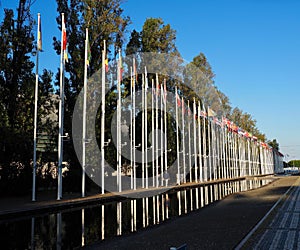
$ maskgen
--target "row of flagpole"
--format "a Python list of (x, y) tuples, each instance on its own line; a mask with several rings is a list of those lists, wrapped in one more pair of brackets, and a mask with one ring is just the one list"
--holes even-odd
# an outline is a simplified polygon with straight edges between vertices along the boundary
[[(188, 100), (187, 108), (183, 97), (179, 96), (179, 91), (175, 85), (176, 148), (177, 162), (176, 184), (186, 183), (189, 172), (189, 181), (201, 182), (210, 180), (235, 178), (250, 175), (270, 174), (274, 172), (271, 151), (264, 143), (259, 142), (252, 137), (248, 138), (238, 132), (225, 117), (220, 123), (210, 108), (206, 110), (203, 104), (197, 103), (194, 98), (192, 105)], [(130, 111), (131, 122), (130, 129), (130, 145), (131, 165), (130, 189), (137, 189), (136, 152), (137, 147), (142, 154), (141, 171), (141, 188), (149, 188), (149, 168), (152, 167), (152, 187), (168, 185), (169, 176), (168, 155), (169, 150), (168, 135), (167, 92), (166, 81), (160, 84), (158, 74), (152, 81), (152, 91), (148, 91), (149, 86), (147, 68), (142, 75), (142, 134), (141, 145), (136, 145), (136, 131), (135, 127), (137, 111), (136, 104), (136, 86), (138, 82), (135, 58), (130, 69), (131, 106)], [(65, 63), (67, 59), (67, 37), (64, 16), (62, 12), (62, 22), (60, 68), (59, 128), (58, 143), (58, 176), (57, 199), (62, 199), (62, 177), (64, 124), (64, 79)], [(122, 144), (122, 101), (121, 88), (123, 68), (121, 51), (119, 50), (119, 56), (117, 74), (117, 159), (116, 174), (118, 191), (122, 192), (122, 147), (126, 144)], [(82, 198), (86, 195), (86, 183), (85, 179), (86, 171), (86, 142), (87, 144), (86, 119), (88, 68), (91, 56), (90, 51), (88, 29), (86, 29), (84, 73), (84, 85), (82, 137)], [(101, 114), (101, 194), (105, 193), (105, 108), (106, 56), (106, 46), (105, 41), (102, 52)], [(37, 114), (38, 74), (38, 54), (42, 50), (41, 41), (41, 29), (40, 14), (38, 14), (38, 31), (36, 63), (35, 107), (34, 118), (34, 143), (33, 166), (33, 181), (32, 200), (35, 201), (36, 175)], [(151, 126), (152, 134), (151, 141), (152, 145), (148, 147), (148, 104), (151, 100)], [(151, 148), (152, 155), (150, 160), (147, 153)], [(159, 134), (159, 129), (164, 132)], [(151, 167), (147, 163), (151, 161)]]

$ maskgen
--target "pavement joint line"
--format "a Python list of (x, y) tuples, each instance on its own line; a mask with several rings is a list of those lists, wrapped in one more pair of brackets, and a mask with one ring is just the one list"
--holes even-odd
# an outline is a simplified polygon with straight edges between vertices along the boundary
[(240, 250), (245, 244), (254, 234), (257, 230), (264, 222), (268, 217), (275, 209), (280, 203), (290, 192), (293, 188), (297, 188), (297, 187), (300, 183), (300, 178), (298, 178), (295, 182), (277, 201), (272, 207), (265, 215), (252, 229), (243, 239), (234, 249), (236, 250)]

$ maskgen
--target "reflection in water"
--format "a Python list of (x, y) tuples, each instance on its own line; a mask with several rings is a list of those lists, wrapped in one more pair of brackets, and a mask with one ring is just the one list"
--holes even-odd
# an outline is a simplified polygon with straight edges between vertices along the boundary
[(84, 209), (82, 209), (82, 229), (81, 240), (82, 238), (81, 242), (81, 246), (84, 246), (85, 245), (84, 238)]
[(35, 243), (34, 239), (35, 225), (35, 219), (33, 216), (31, 219), (31, 249), (35, 249), (35, 244), (33, 243)]
[[(167, 193), (150, 197), (113, 202), (64, 211), (54, 214), (42, 215), (30, 218), (21, 218), (8, 221), (0, 221), (0, 234), (3, 240), (2, 245), (8, 248), (19, 249), (35, 249), (54, 248), (59, 249), (72, 248), (76, 248), (91, 244), (96, 241), (99, 241), (119, 235), (123, 235), (131, 233), (151, 225), (159, 224), (172, 217), (179, 216), (203, 207), (214, 201), (220, 200), (226, 196), (236, 192), (244, 191), (263, 186), (271, 182), (271, 179), (254, 179), (250, 180), (246, 180), (208, 185), (182, 190), (171, 190)], [(18, 235), (18, 242), (13, 238)]]
[(57, 213), (57, 240), (56, 249), (59, 250), (61, 249), (62, 243), (62, 218), (61, 213)]

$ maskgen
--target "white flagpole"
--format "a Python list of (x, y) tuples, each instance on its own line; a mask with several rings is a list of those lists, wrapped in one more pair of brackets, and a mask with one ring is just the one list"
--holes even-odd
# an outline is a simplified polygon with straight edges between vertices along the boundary
[(65, 61), (64, 54), (65, 52), (63, 46), (64, 42), (64, 30), (65, 28), (64, 13), (62, 13), (62, 21), (61, 48), (60, 69), (60, 90), (59, 111), (59, 126), (58, 147), (58, 181), (57, 196), (57, 200), (60, 200), (62, 197), (62, 171), (63, 151), (63, 136), (64, 108), (64, 79)]
[(122, 74), (121, 70), (122, 64), (121, 66), (122, 61), (121, 56), (121, 51), (119, 48), (119, 53), (118, 72), (118, 87), (117, 85), (118, 90), (118, 94), (117, 111), (117, 165), (118, 163), (117, 170), (117, 177), (118, 191), (120, 192), (122, 191), (121, 174), (122, 163), (121, 162), (121, 147), (122, 149), (121, 140), (121, 88)]
[(158, 74), (156, 74), (156, 90), (155, 88), (156, 96), (155, 101), (156, 101), (155, 105), (156, 107), (155, 114), (156, 114), (155, 118), (156, 118), (155, 124), (156, 132), (155, 140), (156, 150), (155, 149), (156, 153), (156, 187), (160, 186), (159, 185), (159, 170), (158, 163), (159, 165), (158, 157), (159, 159), (158, 146), (159, 146), (158, 139), (158, 107), (158, 84), (159, 86), (158, 78)]
[(181, 100), (182, 112), (182, 139), (183, 149), (182, 153), (183, 161), (183, 182), (186, 183), (186, 164), (185, 157), (186, 159), (185, 146), (185, 118), (184, 120), (185, 112), (184, 101), (183, 96)]
[(135, 91), (136, 75), (137, 74), (136, 69), (136, 65), (135, 58), (133, 58), (134, 77), (133, 80), (133, 123), (132, 121), (133, 125), (133, 160), (133, 187), (135, 191), (136, 189), (136, 147), (135, 142), (136, 144), (135, 129), (135, 115), (136, 117), (135, 110)]
[(133, 167), (134, 162), (133, 157), (134, 144), (133, 137), (133, 102), (133, 70), (131, 66), (130, 69), (130, 90), (131, 104), (132, 106), (130, 110), (130, 156), (131, 176), (130, 174), (131, 182), (131, 189), (133, 189), (133, 171), (134, 165)]
[(105, 192), (105, 173), (104, 175), (105, 169), (105, 153), (104, 149), (105, 145), (105, 78), (106, 74), (105, 72), (106, 48), (106, 42), (104, 39), (104, 47), (102, 51), (102, 83), (101, 90), (102, 88), (101, 98), (101, 191), (103, 195)]
[(178, 119), (178, 100), (180, 100), (178, 94), (177, 90), (177, 86), (175, 87), (176, 101), (175, 99), (176, 105), (176, 137), (177, 153), (177, 181), (176, 181), (179, 186), (180, 184), (180, 163), (179, 159), (180, 161), (179, 148), (179, 136)]
[[(203, 138), (202, 136), (203, 142), (203, 153), (204, 169), (203, 167), (204, 173), (204, 180), (207, 181), (207, 165), (206, 148), (206, 121), (205, 123), (206, 117), (203, 117)], [(203, 112), (206, 113), (206, 111), (204, 107), (204, 105), (202, 106), (203, 108)], [(202, 156), (199, 158), (202, 159)], [(199, 105), (200, 107), (200, 102)]]
[[(206, 156), (205, 158), (206, 154), (206, 140), (205, 136), (204, 137), (203, 136), (203, 141), (202, 143), (201, 129), (201, 123), (200, 112), (201, 114), (200, 100), (198, 103), (198, 131), (199, 141), (198, 145), (199, 149), (199, 181), (202, 182), (203, 180), (203, 172), (202, 159), (204, 159), (204, 167), (205, 175), (207, 178)], [(204, 142), (204, 151), (202, 155), (202, 144)], [(204, 134), (205, 135), (205, 127), (204, 125)], [(205, 119), (204, 117), (204, 121), (205, 123)], [(208, 178), (204, 179), (207, 180), (207, 179)]]
[(155, 149), (156, 147), (154, 129), (155, 129), (154, 120), (155, 115), (154, 112), (154, 83), (154, 79), (152, 79), (152, 97), (151, 101), (152, 111), (151, 115), (152, 115), (152, 133), (152, 173), (153, 187), (155, 187)]
[(87, 56), (88, 50), (88, 29), (86, 29), (85, 51), (84, 66), (84, 88), (83, 109), (83, 119), (82, 138), (82, 197), (85, 197), (85, 177), (86, 163), (85, 159), (86, 147), (86, 112), (87, 92), (87, 66), (88, 54)]
[(145, 82), (144, 73), (142, 76), (142, 188), (146, 187), (145, 186)]
[[(165, 107), (164, 105), (165, 110), (164, 115), (164, 124), (165, 132), (164, 130), (165, 136), (165, 169), (166, 173), (168, 171), (167, 162), (167, 154), (168, 150), (167, 139), (167, 93), (166, 84), (166, 80), (164, 79), (164, 103)], [(168, 180), (166, 180), (166, 187), (168, 184)]]
[[(195, 99), (194, 97), (193, 108), (193, 121), (194, 137), (194, 150), (195, 166), (195, 182), (199, 181), (198, 180), (197, 174), (198, 172), (197, 157), (198, 159), (197, 144), (197, 130), (196, 115), (197, 113), (196, 108), (196, 104)], [(201, 156), (202, 155), (198, 156), (201, 157)], [(199, 143), (200, 145), (200, 142)], [(201, 158), (200, 159), (201, 161)]]
[(145, 176), (146, 188), (148, 188), (148, 154), (148, 126), (147, 119), (148, 121), (147, 112), (147, 97), (148, 83), (148, 79), (146, 67), (145, 68), (145, 96), (144, 100), (145, 104), (145, 138), (145, 159)]
[(191, 127), (190, 110), (190, 104), (188, 99), (188, 149), (189, 165), (189, 174), (190, 178), (189, 182), (192, 182), (192, 168), (191, 164), (192, 166), (191, 153)]
[[(162, 135), (161, 137), (161, 152), (160, 150), (161, 154), (161, 186), (164, 186), (163, 180), (164, 180), (163, 176), (164, 168), (164, 139)], [(163, 115), (163, 86), (161, 83), (160, 90), (157, 91), (160, 91), (160, 110), (161, 118), (160, 116), (161, 126), (161, 131), (163, 131), (163, 120), (164, 122)]]
[(35, 201), (36, 199), (36, 164), (36, 156), (37, 138), (37, 114), (38, 106), (37, 108), (38, 96), (38, 81), (39, 75), (38, 71), (39, 59), (39, 51), (41, 48), (39, 43), (41, 43), (40, 31), (41, 27), (40, 28), (41, 23), (40, 18), (40, 13), (38, 13), (38, 27), (37, 32), (38, 32), (36, 56), (36, 72), (35, 91), (35, 100), (34, 119), (34, 142), (33, 161), (33, 171), (32, 190), (32, 201)]

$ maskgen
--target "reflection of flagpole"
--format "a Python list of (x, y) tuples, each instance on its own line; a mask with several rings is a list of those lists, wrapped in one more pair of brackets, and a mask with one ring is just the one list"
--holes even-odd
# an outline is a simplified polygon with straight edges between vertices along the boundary
[(61, 24), (62, 29), (61, 42), (61, 48), (60, 69), (60, 90), (59, 111), (59, 126), (58, 147), (58, 185), (57, 200), (60, 200), (62, 197), (62, 171), (63, 149), (63, 135), (64, 107), (64, 76), (65, 64), (66, 42), (66, 30), (65, 26), (64, 13), (62, 13), (62, 26)]
[(85, 51), (84, 68), (84, 85), (83, 89), (84, 89), (83, 108), (83, 119), (82, 138), (82, 197), (85, 197), (85, 179), (86, 163), (85, 158), (86, 154), (86, 116), (87, 88), (87, 73), (88, 47), (88, 29), (86, 29)]
[(36, 60), (36, 73), (35, 92), (35, 100), (34, 119), (34, 142), (33, 161), (33, 173), (32, 192), (32, 201), (35, 201), (36, 199), (36, 192), (35, 194), (36, 188), (36, 157), (37, 137), (37, 114), (38, 106), (37, 108), (38, 94), (38, 81), (39, 75), (38, 71), (39, 57), (39, 52), (42, 48), (41, 47), (41, 28), (40, 13), (38, 13), (38, 36), (37, 41)]

